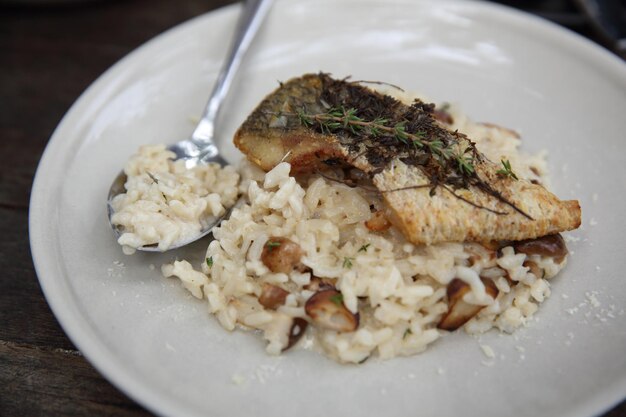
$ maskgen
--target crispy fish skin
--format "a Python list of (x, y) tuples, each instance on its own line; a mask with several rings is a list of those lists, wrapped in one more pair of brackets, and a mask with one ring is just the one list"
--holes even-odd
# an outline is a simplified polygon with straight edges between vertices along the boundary
[[(492, 163), (482, 163), (477, 168), (478, 174), (482, 177), (507, 200), (530, 216), (532, 220), (515, 211), (512, 207), (472, 187), (465, 189), (455, 189), (438, 187), (435, 195), (431, 196), (429, 187), (386, 192), (383, 190), (396, 190), (417, 185), (428, 185), (428, 180), (419, 169), (397, 161), (390, 167), (374, 177), (373, 182), (383, 194), (387, 209), (386, 213), (391, 222), (414, 244), (430, 244), (442, 242), (521, 240), (535, 238), (577, 228), (581, 221), (581, 211), (578, 201), (562, 201), (541, 186), (522, 179), (516, 180), (501, 177), (495, 173), (497, 169)], [(482, 207), (478, 208), (454, 196), (452, 192)], [(507, 214), (497, 214), (484, 208), (503, 213)]]
[(323, 108), (319, 102), (319, 93), (322, 88), (322, 80), (316, 75), (307, 75), (299, 79), (295, 79), (283, 84), (273, 93), (266, 97), (247, 119), (235, 134), (234, 142), (238, 149), (247, 156), (249, 160), (267, 172), (283, 160), (292, 164), (292, 174), (312, 171), (323, 166), (323, 161), (335, 159), (347, 160), (349, 151), (341, 144), (335, 135), (321, 134), (294, 122), (293, 117), (281, 116), (281, 113), (293, 114), (301, 107), (305, 107), (312, 112), (324, 112)]
[[(497, 240), (523, 240), (574, 229), (580, 226), (581, 212), (578, 201), (562, 201), (543, 187), (523, 179), (517, 180), (497, 174), (498, 166), (482, 156), (475, 161), (476, 177), (503, 198), (497, 198), (474, 184), (461, 187), (445, 184), (430, 188), (431, 179), (425, 171), (428, 161), (423, 166), (409, 165), (393, 154), (395, 147), (374, 143), (331, 133), (322, 133), (302, 124), (294, 114), (303, 109), (310, 114), (324, 113), (326, 109), (324, 97), (328, 99), (330, 84), (335, 102), (352, 104), (365, 87), (331, 79), (327, 74), (307, 74), (282, 84), (279, 88), (264, 99), (235, 134), (234, 143), (252, 162), (267, 171), (283, 160), (292, 163), (292, 173), (311, 172), (327, 164), (339, 161), (370, 173), (375, 185), (382, 193), (386, 206), (386, 213), (392, 223), (402, 231), (409, 241), (418, 244), (470, 241), (485, 242)], [(409, 107), (389, 97), (368, 90), (360, 109), (367, 113), (368, 103), (373, 108), (384, 108), (388, 115), (406, 115)], [(364, 150), (368, 146), (378, 147), (376, 157), (366, 157)], [(462, 136), (454, 132), (446, 132), (453, 139)], [(376, 166), (376, 158), (384, 161), (384, 167)], [(372, 119), (378, 115), (369, 114)]]

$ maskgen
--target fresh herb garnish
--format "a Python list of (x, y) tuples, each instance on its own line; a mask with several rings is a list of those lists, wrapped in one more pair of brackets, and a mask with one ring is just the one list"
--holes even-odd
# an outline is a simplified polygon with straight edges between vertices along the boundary
[(363, 245), (359, 248), (358, 252), (366, 252), (368, 248), (368, 247), (372, 244), (368, 243)]
[[(151, 173), (147, 171), (146, 172), (146, 173), (154, 183), (158, 185), (159, 183), (158, 179)], [(166, 195), (164, 194), (166, 193), (161, 192), (161, 194), (166, 203), (168, 203), (168, 200)]]
[(404, 339), (408, 336), (412, 334), (412, 332), (410, 328), (407, 328), (404, 333), (403, 335), (403, 339)]
[(209, 268), (211, 268), (213, 265), (213, 261), (214, 263), (212, 256), (207, 258), (206, 259), (206, 263)]
[(343, 267), (348, 269), (352, 267), (353, 265), (352, 261), (355, 259), (351, 257), (344, 257), (343, 263)]
[(348, 131), (354, 134), (365, 133), (375, 137), (386, 134), (391, 136), (397, 141), (404, 145), (410, 146), (418, 150), (426, 149), (437, 158), (442, 166), (447, 166), (447, 161), (452, 160), (456, 161), (460, 175), (470, 176), (475, 172), (474, 165), (476, 157), (473, 146), (468, 145), (462, 152), (453, 152), (454, 142), (446, 145), (440, 139), (426, 140), (426, 131), (420, 130), (411, 133), (407, 128), (407, 121), (403, 120), (394, 124), (390, 124), (388, 119), (382, 118), (376, 118), (372, 121), (368, 121), (358, 116), (356, 108), (332, 107), (325, 113), (309, 114), (303, 109), (298, 110), (297, 115), (301, 124), (306, 127), (319, 127), (322, 133), (335, 133), (340, 130)]
[(335, 294), (330, 297), (329, 296), (329, 300), (338, 306), (341, 306), (343, 303), (343, 295), (340, 293), (336, 293), (338, 294)]
[(459, 166), (459, 170), (463, 175), (467, 176), (471, 176), (475, 171), (473, 160), (473, 156), (468, 155), (469, 147), (466, 147), (463, 151), (458, 153), (454, 156)]
[(268, 241), (265, 246), (267, 247), (270, 252), (275, 248), (279, 247), (281, 244), (281, 242), (277, 241)]
[[(524, 216), (532, 220), (530, 216), (505, 198), (477, 175), (476, 170), (476, 163), (481, 159), (474, 143), (458, 132), (453, 132), (457, 140), (443, 139), (434, 134), (434, 138), (427, 139), (425, 131), (420, 130), (409, 132), (406, 121), (401, 121), (392, 125), (387, 119), (377, 118), (371, 121), (367, 121), (357, 115), (357, 111), (353, 108), (348, 109), (331, 107), (326, 113), (309, 114), (302, 109), (298, 111), (298, 116), (302, 125), (308, 127), (318, 127), (322, 133), (337, 133), (341, 131), (348, 131), (353, 134), (369, 134), (373, 137), (388, 135), (392, 137), (395, 141), (406, 148), (402, 151), (409, 155), (403, 159), (418, 165), (424, 164), (415, 161), (422, 161), (427, 154), (431, 154), (439, 166), (428, 185), (431, 189), (430, 195), (434, 196), (436, 187), (442, 186), (450, 190), (455, 197), (459, 198), (459, 195), (446, 186), (446, 182), (456, 188), (466, 188), (470, 185), (474, 185), (483, 191), (511, 207)], [(470, 201), (464, 198), (459, 199), (477, 208), (484, 209), (497, 214), (507, 214), (504, 212), (496, 211)], [(497, 172), (518, 179), (512, 171), (508, 162), (502, 161), (505, 169)], [(405, 187), (401, 189), (408, 189), (414, 187)]]
[(150, 172), (146, 172), (147, 174), (150, 178), (155, 184), (159, 184), (159, 182), (157, 178), (151, 173)]
[(495, 172), (499, 175), (512, 178), (516, 180), (518, 180), (518, 178), (516, 174), (512, 171), (511, 165), (509, 160), (506, 160), (502, 159), (501, 162), (503, 166), (503, 168)]
[[(408, 131), (406, 120), (391, 124), (387, 118), (378, 117), (368, 121), (358, 116), (356, 108), (334, 107), (326, 106), (326, 113), (309, 114), (303, 108), (298, 111), (298, 116), (302, 125), (308, 127), (319, 128), (322, 133), (338, 133), (342, 131), (358, 136), (369, 135), (375, 139), (384, 135), (380, 140), (390, 137), (406, 148), (400, 151), (409, 154), (401, 160), (414, 165), (419, 165), (432, 170), (432, 166), (427, 163), (429, 153), (441, 168), (435, 170), (433, 175), (427, 174), (430, 178), (430, 182), (427, 186), (431, 188), (430, 195), (434, 197), (437, 186), (446, 188), (446, 182), (454, 188), (466, 188), (470, 185), (474, 185), (483, 191), (513, 208), (521, 214), (530, 219), (532, 218), (492, 188), (477, 175), (475, 165), (480, 160), (480, 156), (473, 142), (457, 132), (445, 134), (429, 134), (424, 130)], [(500, 215), (506, 212), (496, 211), (482, 206), (460, 197), (460, 199), (475, 207), (485, 209)], [(459, 198), (459, 194), (451, 191), (453, 195)], [(400, 189), (408, 189), (414, 187), (406, 187)]]

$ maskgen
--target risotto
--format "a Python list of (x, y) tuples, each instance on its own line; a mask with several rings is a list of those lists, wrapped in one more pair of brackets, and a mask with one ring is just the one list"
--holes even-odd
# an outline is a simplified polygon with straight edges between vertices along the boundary
[(204, 226), (213, 222), (236, 202), (239, 175), (233, 166), (222, 167), (217, 164), (199, 165), (191, 169), (187, 169), (183, 160), (174, 161), (175, 154), (167, 150), (164, 145), (141, 146), (137, 153), (131, 157), (124, 169), (126, 175), (125, 192), (114, 197), (110, 205), (114, 211), (111, 217), (112, 224), (118, 227), (122, 233), (118, 240), (126, 254), (132, 254), (138, 247), (155, 245), (162, 251), (183, 242), (191, 240), (203, 230)]
[[(290, 175), (290, 164), (282, 162), (266, 173), (246, 163), (239, 169), (242, 179), (239, 189), (246, 199), (214, 231), (202, 266), (194, 266), (184, 260), (161, 266), (164, 277), (177, 277), (190, 293), (208, 303), (209, 310), (226, 330), (258, 329), (267, 343), (267, 353), (276, 355), (298, 344), (303, 335), (328, 356), (340, 362), (359, 363), (374, 355), (384, 359), (420, 353), (440, 337), (443, 332), (463, 327), (469, 333), (485, 332), (493, 327), (508, 333), (527, 323), (550, 293), (549, 280), (565, 266), (567, 251), (559, 234), (532, 241), (494, 244), (462, 243), (443, 243), (426, 246), (412, 244), (385, 219), (380, 194), (366, 183), (349, 181), (355, 173), (337, 169), (295, 177)], [(479, 149), (491, 160), (508, 159), (519, 176), (545, 184), (546, 165), (544, 155), (526, 155), (519, 152), (520, 138), (516, 132), (493, 125), (474, 123), (452, 108), (453, 129), (458, 129), (474, 139)], [(139, 179), (141, 186), (159, 194), (162, 190), (145, 175)], [(228, 205), (237, 196), (233, 181), (228, 195), (226, 186), (219, 189)], [(220, 213), (224, 205), (220, 199), (212, 214)], [(165, 173), (159, 183), (166, 187)]]

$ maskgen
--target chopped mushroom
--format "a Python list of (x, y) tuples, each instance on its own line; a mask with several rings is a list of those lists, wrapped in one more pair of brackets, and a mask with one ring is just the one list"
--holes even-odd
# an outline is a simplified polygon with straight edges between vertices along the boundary
[(263, 312), (263, 314), (270, 316), (270, 321), (262, 320), (262, 322), (256, 323), (251, 327), (257, 328), (264, 331), (264, 337), (268, 342), (267, 351), (272, 354), (278, 354), (288, 349), (297, 343), (299, 339), (303, 336), (308, 325), (306, 319), (299, 317), (293, 317), (283, 313), (277, 312)]
[(534, 255), (548, 256), (553, 257), (556, 263), (561, 263), (566, 256), (568, 252), (564, 241), (560, 234), (553, 234), (534, 239), (525, 240), (511, 243), (516, 253), (523, 253), (529, 256)]
[(323, 289), (312, 295), (307, 301), (305, 305), (305, 311), (315, 325), (322, 328), (339, 332), (350, 332), (356, 330), (359, 324), (359, 314), (354, 314), (347, 309), (343, 303), (343, 297), (341, 293), (335, 289)]
[(285, 237), (270, 237), (264, 246), (261, 256), (261, 259), (264, 265), (268, 267), (273, 273), (290, 273), (300, 262), (303, 252), (300, 246), (296, 243)]
[(316, 276), (312, 276), (312, 277), (309, 284), (305, 286), (305, 289), (316, 292), (325, 289), (335, 289), (335, 287), (333, 283), (326, 279), (321, 278)]
[(382, 232), (388, 230), (391, 226), (391, 224), (385, 215), (383, 210), (378, 210), (372, 214), (369, 220), (365, 221), (365, 226), (371, 231), (378, 232)]
[[(461, 279), (455, 278), (448, 284), (447, 291), (448, 303), (449, 307), (448, 311), (440, 321), (438, 328), (450, 331), (458, 329), (482, 310), (486, 306), (470, 304), (463, 300), (464, 295), (471, 291), (471, 287)], [(481, 280), (485, 286), (486, 293), (494, 299), (498, 296), (498, 290), (494, 283), (489, 279), (481, 278)]]
[(544, 272), (535, 262), (526, 260), (523, 264), (523, 266), (528, 267), (530, 271), (535, 277), (539, 278), (543, 278), (545, 274), (545, 270)]
[(289, 332), (288, 338), (288, 342), (287, 346), (283, 348), (283, 352), (284, 351), (290, 348), (298, 342), (304, 334), (308, 326), (308, 322), (302, 318), (297, 317), (293, 319), (292, 325)]
[(289, 294), (289, 292), (277, 286), (265, 283), (263, 286), (261, 294), (258, 299), (260, 304), (265, 308), (274, 310), (280, 306), (284, 304), (286, 298)]

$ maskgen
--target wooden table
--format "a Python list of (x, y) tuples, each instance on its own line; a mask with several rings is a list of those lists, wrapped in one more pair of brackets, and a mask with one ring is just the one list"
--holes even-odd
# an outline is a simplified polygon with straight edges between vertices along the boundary
[[(0, 416), (56, 416), (61, 415), (84, 416), (147, 416), (151, 414), (108, 383), (84, 358), (66, 336), (48, 307), (39, 286), (30, 253), (28, 235), (28, 210), (31, 185), (38, 162), (48, 139), (63, 115), (84, 89), (112, 64), (150, 38), (183, 21), (232, 2), (228, 0), (143, 0), (71, 2), (54, 6), (8, 7), (0, 0), (0, 156), (0, 228), (2, 235), (0, 250), (0, 271), (4, 271), (0, 280)], [(606, 415), (611, 417), (626, 416), (626, 401)]]

